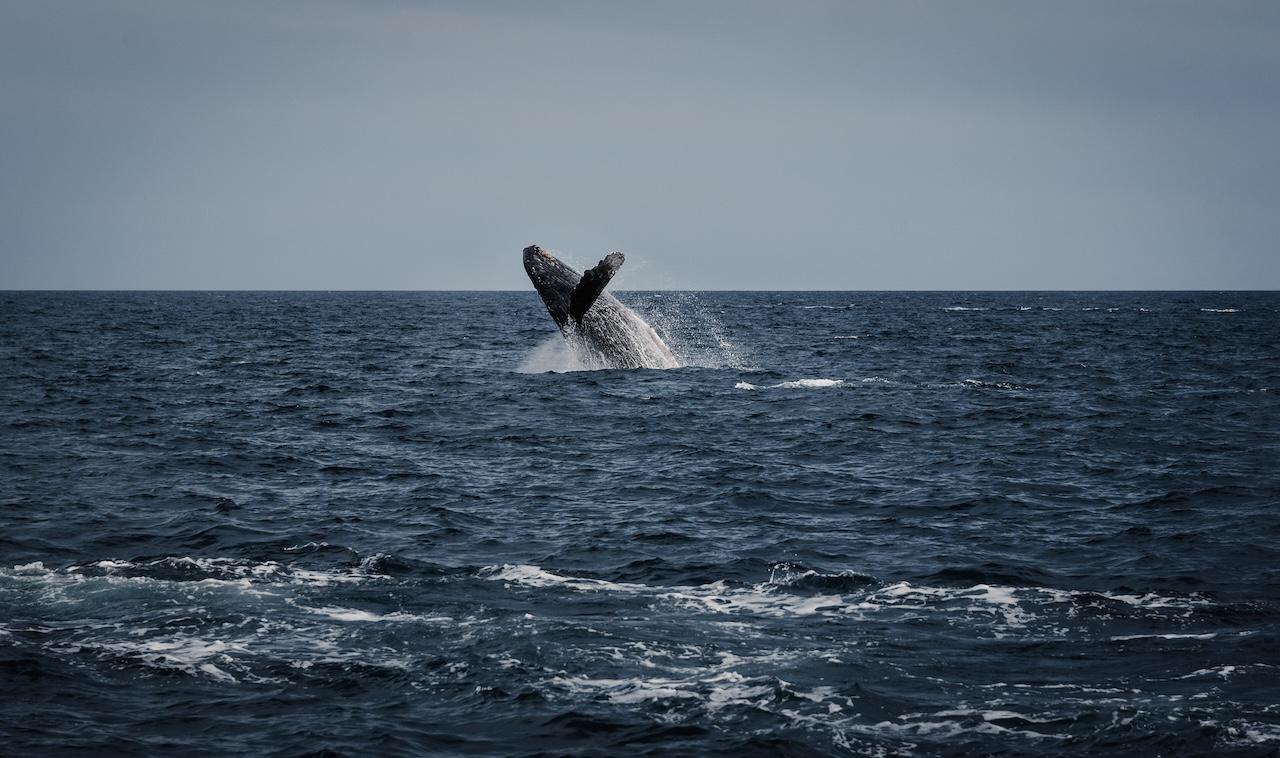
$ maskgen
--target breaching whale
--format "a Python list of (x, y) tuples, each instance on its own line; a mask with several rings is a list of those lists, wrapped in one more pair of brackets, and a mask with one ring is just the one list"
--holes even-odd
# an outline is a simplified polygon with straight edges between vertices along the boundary
[(537, 246), (533, 245), (523, 249), (523, 263), (528, 276), (566, 340), (588, 366), (604, 368), (674, 368), (680, 366), (675, 356), (652, 327), (634, 312), (603, 290), (626, 259), (621, 252), (612, 252), (591, 269), (581, 274)]

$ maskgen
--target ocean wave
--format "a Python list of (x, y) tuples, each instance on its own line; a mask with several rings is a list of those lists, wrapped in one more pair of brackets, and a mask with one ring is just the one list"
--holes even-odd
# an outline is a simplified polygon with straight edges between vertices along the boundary
[(542, 341), (563, 345), (533, 292), (513, 293), (10, 293), (4, 297), (6, 452), (1, 458), (0, 681), (8, 752), (152, 752), (289, 755), (586, 753), (720, 754), (1259, 754), (1277, 747), (1276, 467), (1277, 301), (1275, 293), (716, 293), (633, 296), (687, 369), (528, 376), (512, 371)]
[[(287, 682), (289, 672), (332, 663), (407, 671), (412, 662), (377, 646), (350, 645), (350, 628), (392, 624), (457, 625), (459, 618), (438, 614), (375, 610), (312, 601), (314, 594), (371, 585), (388, 578), (366, 571), (367, 561), (345, 570), (316, 570), (274, 563), (219, 558), (183, 557), (138, 562), (108, 559), (53, 570), (36, 561), (0, 571), (0, 594), (41, 615), (47, 628), (59, 630), (49, 640), (44, 652), (75, 662), (98, 661), (111, 669), (183, 674), (223, 684)], [(113, 616), (121, 608), (132, 609), (128, 614)]]
[[(812, 616), (846, 617), (864, 620), (906, 612), (965, 617), (968, 624), (997, 636), (1017, 634), (1055, 637), (1065, 633), (1061, 625), (1062, 615), (1088, 614), (1091, 618), (1129, 620), (1145, 618), (1151, 622), (1213, 614), (1214, 602), (1200, 596), (1087, 592), (1039, 587), (1020, 587), (980, 583), (965, 587), (917, 585), (903, 581), (883, 586), (875, 577), (852, 571), (824, 574), (810, 570), (797, 571), (785, 566), (774, 568), (768, 581), (753, 585), (741, 585), (721, 579), (704, 585), (667, 587), (566, 576), (531, 565), (488, 566), (478, 573), (482, 578), (534, 589), (552, 588), (576, 592), (615, 593), (632, 598), (641, 597), (651, 604), (670, 604), (717, 615), (786, 618)], [(1160, 632), (1151, 634), (1168, 639), (1198, 639), (1202, 633)], [(1138, 639), (1144, 635), (1113, 635), (1108, 640)]]
[(734, 385), (736, 389), (750, 390), (787, 389), (820, 389), (838, 386), (844, 384), (844, 380), (817, 378), (815, 379), (804, 379), (782, 382), (777, 384), (761, 386), (745, 382), (739, 382)]
[[(373, 576), (384, 576), (375, 572), (382, 555), (363, 559), (356, 565), (330, 569), (319, 569), (281, 563), (276, 561), (254, 561), (245, 559), (171, 556), (145, 561), (128, 561), (108, 559), (70, 566), (60, 571), (45, 570), (42, 563), (37, 564), (39, 572), (50, 576), (63, 575), (87, 578), (99, 577), (125, 579), (143, 579), (179, 582), (217, 582), (258, 584), (293, 584), (322, 586), (331, 584), (361, 582)], [(289, 552), (297, 552), (306, 546), (285, 549)]]

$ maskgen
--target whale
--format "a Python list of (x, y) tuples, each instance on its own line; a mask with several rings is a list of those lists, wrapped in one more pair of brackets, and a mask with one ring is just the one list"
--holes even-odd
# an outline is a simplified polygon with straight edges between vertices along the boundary
[(587, 368), (676, 368), (680, 365), (673, 353), (654, 329), (641, 317), (604, 290), (626, 259), (622, 252), (610, 253), (593, 268), (580, 273), (537, 245), (532, 245), (523, 249), (523, 265), (533, 285), (569, 346)]

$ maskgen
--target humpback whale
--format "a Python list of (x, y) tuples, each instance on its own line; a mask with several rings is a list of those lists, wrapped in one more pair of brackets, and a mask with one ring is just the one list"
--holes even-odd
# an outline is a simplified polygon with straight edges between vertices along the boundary
[(569, 345), (592, 367), (611, 368), (672, 368), (680, 366), (674, 355), (652, 327), (604, 289), (626, 259), (620, 251), (609, 254), (594, 267), (581, 274), (536, 245), (523, 249), (523, 263), (528, 276)]

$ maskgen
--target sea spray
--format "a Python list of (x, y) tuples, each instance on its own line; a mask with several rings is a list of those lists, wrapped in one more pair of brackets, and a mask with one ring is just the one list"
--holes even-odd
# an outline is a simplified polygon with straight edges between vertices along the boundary
[(518, 373), (560, 373), (592, 370), (592, 366), (582, 360), (582, 356), (559, 334), (554, 334), (536, 346), (523, 360), (517, 369)]
[[(746, 352), (729, 336), (729, 330), (718, 315), (698, 299), (694, 292), (658, 292), (654, 293), (624, 293), (622, 299), (646, 321), (671, 350), (680, 366), (704, 368), (746, 368)], [(589, 345), (570, 334), (566, 337), (556, 335), (535, 346), (524, 358), (516, 370), (521, 373), (534, 373), (588, 371), (611, 367), (606, 358), (598, 354)]]

